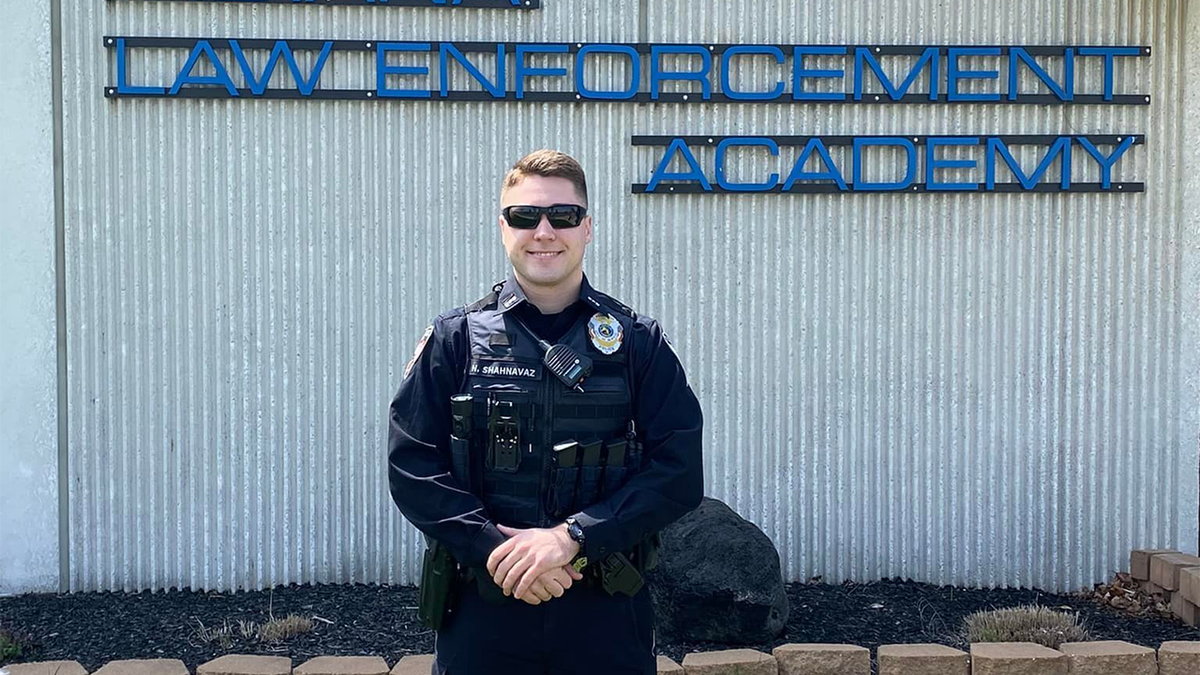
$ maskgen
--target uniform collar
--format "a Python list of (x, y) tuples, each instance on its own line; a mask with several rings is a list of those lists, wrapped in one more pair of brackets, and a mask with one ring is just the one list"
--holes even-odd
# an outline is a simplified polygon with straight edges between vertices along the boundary
[[(524, 291), (511, 273), (501, 286), (498, 297), (498, 311), (502, 314), (528, 301)], [(597, 293), (591, 286), (584, 273), (581, 284), (578, 299), (598, 310), (601, 308)]]

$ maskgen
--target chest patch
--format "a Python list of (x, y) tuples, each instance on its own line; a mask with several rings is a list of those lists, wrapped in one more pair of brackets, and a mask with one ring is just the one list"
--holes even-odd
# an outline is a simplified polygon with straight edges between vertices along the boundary
[(512, 378), (536, 380), (541, 379), (541, 367), (504, 361), (493, 361), (478, 359), (471, 362), (469, 372), (471, 376), (502, 378)]

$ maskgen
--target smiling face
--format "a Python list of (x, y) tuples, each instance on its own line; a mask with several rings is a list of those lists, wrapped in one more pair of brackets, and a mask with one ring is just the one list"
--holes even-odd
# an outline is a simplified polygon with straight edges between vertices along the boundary
[[(587, 245), (592, 239), (592, 217), (586, 215), (580, 225), (574, 228), (554, 229), (544, 215), (535, 229), (523, 230), (510, 227), (504, 217), (500, 214), (499, 223), (503, 242), (518, 281), (527, 291), (532, 287), (542, 292), (577, 286), (582, 281), (582, 262)], [(528, 175), (501, 192), (501, 208), (514, 205), (547, 206), (558, 204), (572, 204), (586, 206), (586, 200), (579, 195), (573, 183), (565, 178)]]

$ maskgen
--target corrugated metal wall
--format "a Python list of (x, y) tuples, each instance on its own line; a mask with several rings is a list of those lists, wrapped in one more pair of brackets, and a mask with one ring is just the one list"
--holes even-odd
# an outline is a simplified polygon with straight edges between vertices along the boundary
[[(63, 38), (70, 494), (70, 589), (257, 588), (285, 582), (414, 582), (422, 543), (390, 503), (385, 476), (385, 410), (420, 331), (441, 310), (473, 300), (506, 272), (495, 223), (496, 183), (510, 162), (530, 149), (552, 145), (579, 156), (590, 171), (598, 230), (588, 265), (593, 282), (666, 324), (707, 412), (707, 491), (763, 527), (781, 550), (787, 579), (863, 580), (899, 576), (940, 583), (1077, 588), (1106, 578), (1136, 545), (1196, 547), (1199, 460), (1195, 378), (1181, 378), (1180, 364), (1198, 345), (1181, 343), (1180, 259), (1181, 219), (1181, 2), (894, 0), (856, 2), (547, 0), (536, 12), (89, 0), (63, 4)], [(427, 40), (944, 44), (1146, 44), (1155, 56), (1122, 64), (1118, 81), (1155, 97), (1150, 107), (521, 104), (105, 100), (101, 88), (114, 81), (115, 63), (102, 35)], [(1122, 164), (1122, 179), (1146, 181), (1145, 195), (633, 196), (629, 185), (647, 181), (662, 149), (629, 146), (633, 134), (1130, 133), (1150, 135)], [(171, 80), (183, 55), (144, 50), (130, 64), (140, 81)], [(367, 87), (365, 66), (331, 71), (326, 86)], [(1099, 72), (1091, 70), (1080, 89), (1098, 90)], [(750, 177), (747, 152), (731, 172)], [(600, 71), (596, 81), (615, 81), (623, 73)]]

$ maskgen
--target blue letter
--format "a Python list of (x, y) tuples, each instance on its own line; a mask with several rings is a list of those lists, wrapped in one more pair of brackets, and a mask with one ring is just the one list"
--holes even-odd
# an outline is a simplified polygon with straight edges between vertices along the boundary
[(768, 138), (747, 138), (743, 139), (731, 138), (720, 141), (716, 150), (715, 169), (718, 186), (730, 192), (768, 192), (779, 184), (779, 173), (772, 173), (767, 181), (763, 183), (736, 183), (729, 181), (725, 178), (725, 171), (726, 155), (729, 148), (741, 146), (750, 147), (765, 147), (769, 149), (772, 155), (777, 157), (779, 153), (779, 148), (776, 142)]
[(730, 83), (730, 66), (733, 57), (743, 54), (760, 54), (774, 56), (777, 63), (781, 64), (785, 63), (785, 57), (781, 49), (775, 47), (743, 46), (731, 46), (723, 53), (720, 76), (720, 86), (723, 93), (732, 100), (741, 100), (745, 101), (778, 99), (784, 92), (784, 83), (780, 82), (769, 92), (754, 93), (748, 92), (740, 92), (733, 89)]
[(1025, 62), (1032, 72), (1062, 101), (1072, 101), (1074, 97), (1074, 48), (1065, 48), (1064, 83), (1061, 87), (1049, 74), (1038, 65), (1025, 49), (1018, 47), (1011, 47), (1009, 61), (1009, 86), (1008, 99), (1014, 101), (1018, 99), (1019, 92), (1018, 77), (1018, 67), (1021, 62)]
[[(916, 152), (913, 143), (906, 138), (889, 137), (854, 138), (853, 155), (853, 180), (852, 191), (887, 191), (904, 190), (912, 184), (916, 170)], [(907, 155), (907, 167), (905, 177), (900, 181), (892, 183), (869, 183), (862, 180), (862, 149), (869, 146), (884, 146), (903, 147)]]
[[(711, 192), (712, 186), (704, 175), (698, 162), (682, 138), (675, 138), (665, 152), (663, 157), (646, 188), (646, 192), (654, 192), (659, 183), (663, 180), (682, 180), (699, 181), (704, 191)], [(684, 159), (691, 169), (685, 173), (667, 173), (666, 169), (677, 151), (682, 153)]]
[[(711, 55), (706, 48), (696, 45), (661, 46), (655, 45), (651, 47), (651, 69), (650, 84), (652, 100), (659, 100), (661, 82), (668, 80), (680, 80), (699, 81), (702, 85), (702, 98), (707, 101), (711, 99), (711, 84), (709, 77), (711, 70)], [(702, 57), (702, 69), (698, 72), (662, 72), (660, 58), (662, 54), (694, 54)]]
[(431, 43), (377, 43), (377, 93), (379, 97), (396, 98), (431, 98), (433, 93), (429, 90), (408, 90), (388, 88), (386, 82), (387, 75), (392, 74), (415, 75), (428, 75), (429, 71), (428, 66), (389, 66), (386, 62), (386, 56), (389, 52), (398, 51), (407, 51), (426, 52), (431, 51)]
[(1060, 186), (1064, 191), (1070, 187), (1070, 166), (1071, 162), (1070, 137), (1060, 137), (1050, 146), (1045, 156), (1031, 175), (1027, 178), (1001, 138), (991, 137), (987, 139), (986, 163), (986, 190), (995, 190), (996, 156), (997, 152), (1002, 157), (1019, 182), (1025, 190), (1032, 190), (1049, 168), (1055, 157), (1062, 152)]
[(892, 101), (899, 101), (909, 90), (924, 67), (928, 64), (929, 100), (936, 101), (938, 97), (940, 56), (937, 47), (931, 47), (924, 50), (899, 87), (895, 87), (868, 48), (858, 47), (855, 52), (854, 95), (854, 100), (863, 100), (863, 68), (864, 62), (870, 67)]
[(1097, 162), (1101, 168), (1102, 186), (1105, 190), (1111, 187), (1111, 169), (1120, 158), (1132, 145), (1134, 140), (1132, 136), (1126, 136), (1114, 152), (1107, 158), (1087, 139), (1083, 137), (1076, 138), (1084, 148)]
[[(623, 45), (597, 45), (589, 44), (581, 48), (576, 55), (575, 71), (576, 89), (585, 98), (611, 100), (627, 100), (635, 97), (640, 84), (641, 68), (640, 56), (634, 48)], [(631, 64), (630, 83), (627, 89), (617, 92), (598, 91), (587, 88), (584, 79), (585, 56), (591, 53), (623, 54), (628, 56)]]
[(808, 70), (803, 67), (803, 57), (808, 54), (821, 55), (846, 55), (846, 47), (795, 47), (793, 51), (793, 100), (840, 101), (846, 98), (845, 93), (827, 92), (804, 92), (803, 78), (844, 78), (844, 70)]
[[(184, 84), (210, 84), (224, 86), (233, 98), (239, 95), (222, 63), (215, 53), (209, 42), (205, 40), (199, 40), (195, 45), (186, 63), (169, 92), (170, 95), (176, 95)], [(192, 76), (191, 72), (201, 54), (207, 55), (215, 68), (215, 76)]]
[(974, 160), (938, 160), (935, 156), (936, 148), (942, 146), (976, 146), (980, 144), (978, 138), (967, 139), (930, 137), (926, 143), (926, 159), (925, 163), (926, 189), (930, 190), (961, 191), (972, 191), (978, 189), (978, 183), (941, 183), (936, 181), (934, 174), (936, 169), (943, 168), (975, 168), (978, 163)]
[[(801, 153), (783, 187), (784, 192), (790, 191), (796, 182), (800, 180), (834, 180), (840, 190), (847, 191), (848, 187), (839, 171), (834, 164), (825, 145), (820, 138), (811, 138)], [(814, 150), (818, 153), (829, 170), (824, 172), (805, 172), (803, 168)]]
[(497, 59), (496, 80), (494, 84), (485, 78), (481, 71), (464, 56), (452, 43), (439, 43), (440, 96), (444, 98), (448, 96), (449, 79), (448, 74), (448, 55), (463, 66), (470, 75), (477, 81), (495, 98), (505, 98), (505, 47), (503, 43), (497, 44)]
[(124, 38), (118, 38), (116, 41), (117, 57), (117, 94), (148, 95), (163, 96), (167, 90), (163, 87), (151, 87), (131, 86), (127, 84), (126, 44)]
[(1105, 101), (1112, 101), (1114, 85), (1113, 79), (1114, 71), (1114, 56), (1134, 56), (1140, 53), (1136, 47), (1082, 47), (1078, 49), (1078, 53), (1085, 56), (1100, 55), (1105, 56), (1104, 79), (1104, 90), (1103, 97)]
[(525, 62), (525, 54), (536, 53), (567, 53), (569, 50), (567, 45), (531, 45), (517, 44), (516, 49), (516, 61), (514, 77), (516, 82), (516, 97), (519, 101), (524, 98), (525, 90), (525, 79), (530, 76), (559, 76), (566, 75), (567, 71), (563, 68), (527, 68)]
[(325, 42), (309, 79), (303, 77), (288, 44), (284, 40), (276, 41), (260, 80), (256, 78), (237, 40), (231, 39), (229, 45), (241, 68), (249, 87), (254, 95), (261, 96), (265, 91), (280, 57), (284, 58), (290, 69), (298, 89), (305, 97), (311, 95), (320, 76), (333, 44), (329, 41)]
[(969, 55), (999, 55), (1002, 51), (998, 48), (972, 48), (968, 47), (958, 48), (948, 48), (948, 101), (997, 101), (1001, 99), (1000, 93), (991, 93), (975, 94), (959, 93), (958, 88), (959, 80), (970, 79), (998, 79), (998, 71), (972, 71), (960, 70), (958, 62), (959, 57)]

